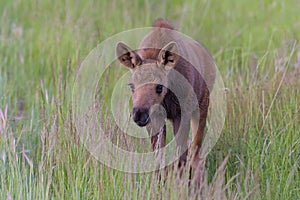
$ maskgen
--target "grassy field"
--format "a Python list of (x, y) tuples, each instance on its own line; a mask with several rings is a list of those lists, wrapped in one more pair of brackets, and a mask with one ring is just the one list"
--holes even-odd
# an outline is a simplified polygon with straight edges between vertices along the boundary
[[(90, 1), (14, 0), (16, 1), (2, 0), (0, 4), (0, 199), (180, 199), (195, 198), (195, 194), (188, 194), (186, 187), (187, 178), (180, 178), (170, 172), (164, 183), (160, 183), (154, 173), (136, 174), (129, 174), (110, 169), (93, 158), (77, 139), (72, 116), (71, 91), (78, 67), (90, 51), (99, 43), (114, 34), (131, 28), (151, 26), (154, 20), (161, 17), (171, 20), (179, 30), (204, 44), (214, 56), (227, 89), (227, 115), (222, 135), (206, 160), (204, 177), (200, 194), (207, 199), (300, 199), (300, 13), (300, 0), (274, 1), (269, 0), (257, 1), (244, 0), (238, 1), (197, 0), (187, 1), (178, 0), (170, 1)], [(109, 100), (110, 90), (103, 93), (102, 104)], [(113, 125), (107, 124), (107, 132), (114, 134)], [(109, 78), (119, 77), (112, 74)]]

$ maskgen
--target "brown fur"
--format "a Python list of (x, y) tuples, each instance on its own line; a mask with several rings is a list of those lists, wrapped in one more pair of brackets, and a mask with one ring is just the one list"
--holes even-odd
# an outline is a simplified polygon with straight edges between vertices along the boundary
[(154, 29), (156, 27), (161, 28), (165, 28), (169, 29), (174, 30), (174, 26), (171, 24), (172, 23), (168, 21), (161, 18), (157, 19), (153, 24)]
[[(171, 121), (178, 146), (184, 149), (187, 147), (188, 133), (191, 125), (192, 129), (193, 141), (192, 145), (195, 153), (194, 162), (196, 168), (198, 159), (198, 152), (203, 140), (209, 104), (209, 94), (213, 87), (216, 74), (216, 70), (214, 60), (207, 50), (201, 45), (188, 38), (183, 37), (175, 31), (173, 25), (169, 22), (160, 18), (153, 25), (153, 29), (149, 34), (145, 36), (136, 52), (127, 47), (122, 43), (117, 46), (117, 55), (121, 63), (130, 68), (133, 73), (132, 84), (137, 86), (133, 94), (133, 106), (137, 108), (149, 110), (154, 104), (158, 104), (162, 105), (166, 112), (166, 118)], [(184, 97), (183, 101), (185, 105), (180, 105), (178, 98), (171, 90), (164, 87), (162, 93), (158, 95), (154, 92), (157, 84), (161, 84), (180, 88), (182, 83), (173, 79), (175, 71), (180, 73), (188, 82), (192, 87), (191, 91), (182, 84), (179, 97)], [(159, 131), (150, 133), (153, 129), (147, 124), (147, 129), (152, 137), (151, 139), (153, 148), (161, 147), (165, 145), (165, 127)], [(187, 152), (183, 152), (180, 159), (181, 163), (185, 163), (187, 156)], [(190, 98), (191, 92), (196, 94), (197, 102), (193, 102)], [(159, 134), (162, 134), (161, 144), (157, 144)], [(153, 83), (144, 85), (141, 83), (146, 80)], [(196, 114), (200, 110), (200, 116)], [(170, 68), (175, 69), (170, 71)]]

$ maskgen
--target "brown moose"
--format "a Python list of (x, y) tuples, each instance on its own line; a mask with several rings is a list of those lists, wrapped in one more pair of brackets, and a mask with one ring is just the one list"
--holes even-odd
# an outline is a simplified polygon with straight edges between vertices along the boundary
[(131, 70), (132, 76), (129, 85), (132, 91), (132, 97), (133, 105), (132, 116), (135, 123), (141, 127), (145, 126), (151, 137), (151, 142), (153, 150), (164, 147), (166, 142), (166, 132), (165, 117), (171, 122), (177, 145), (180, 150), (180, 165), (185, 164), (187, 159), (188, 140), (190, 127), (192, 131), (193, 166), (196, 167), (199, 160), (199, 151), (204, 135), (209, 104), (209, 98), (215, 79), (216, 73), (216, 69), (214, 60), (207, 50), (200, 44), (191, 39), (183, 36), (176, 31), (170, 22), (160, 19), (153, 24), (153, 28), (151, 32), (143, 38), (138, 49), (135, 51), (122, 42), (117, 43), (116, 53), (119, 60), (123, 65)]

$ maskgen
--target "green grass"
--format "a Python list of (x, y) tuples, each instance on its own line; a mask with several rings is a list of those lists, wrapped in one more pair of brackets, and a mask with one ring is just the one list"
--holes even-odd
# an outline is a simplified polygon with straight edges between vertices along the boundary
[[(184, 1), (178, 0), (170, 2), (164, 1), (52, 1), (48, 0), (38, 1), (5, 0), (0, 2), (0, 109), (4, 114), (6, 105), (8, 109), (7, 116), (0, 115), (0, 176), (0, 199), (90, 199), (167, 199), (177, 199), (186, 198), (187, 192), (184, 186), (186, 179), (178, 179), (173, 173), (168, 176), (163, 186), (158, 181), (155, 174), (127, 174), (109, 168), (95, 160), (79, 143), (72, 118), (71, 90), (78, 66), (94, 47), (109, 36), (127, 29), (149, 26), (160, 16), (172, 20), (179, 30), (204, 44), (214, 56), (227, 88), (227, 115), (222, 135), (206, 160), (206, 168), (201, 192), (208, 199), (300, 199), (300, 193), (300, 57), (299, 39), (300, 27), (300, 3), (296, 1), (230, 1), (202, 0)], [(121, 73), (112, 69), (109, 80), (113, 83)], [(102, 104), (108, 103), (111, 88), (107, 88), (104, 95)], [(114, 134), (113, 125), (108, 124), (106, 132)], [(227, 156), (229, 161), (223, 163)]]

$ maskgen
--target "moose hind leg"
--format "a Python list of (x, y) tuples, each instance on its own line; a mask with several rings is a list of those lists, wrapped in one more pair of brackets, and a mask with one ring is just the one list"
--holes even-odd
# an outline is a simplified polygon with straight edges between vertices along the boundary
[(206, 124), (207, 113), (207, 109), (201, 112), (200, 117), (194, 116), (193, 116), (191, 120), (192, 136), (192, 142), (193, 150), (195, 154), (199, 154), (198, 153), (201, 147), (203, 141), (205, 128)]
[(200, 112), (200, 116), (195, 114), (193, 115), (191, 120), (192, 136), (192, 147), (191, 152), (192, 164), (190, 173), (190, 177), (191, 177), (193, 172), (193, 178), (193, 182), (194, 180), (196, 184), (196, 188), (199, 188), (203, 171), (204, 160), (205, 158), (200, 157), (199, 153), (202, 145), (206, 123), (206, 121), (208, 110), (208, 101), (206, 101), (204, 105), (202, 104), (204, 106), (199, 105)]

